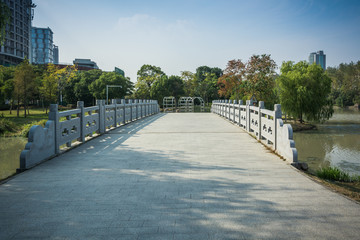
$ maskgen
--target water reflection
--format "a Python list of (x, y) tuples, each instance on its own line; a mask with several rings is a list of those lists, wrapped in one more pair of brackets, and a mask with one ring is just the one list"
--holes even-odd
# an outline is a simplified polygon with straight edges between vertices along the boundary
[(15, 173), (17, 168), (19, 168), (20, 160), (20, 154), (23, 149), (24, 151), (25, 145), (27, 142), (27, 138), (23, 138), (19, 137), (15, 138), (8, 138), (0, 137), (0, 180), (5, 178)]
[(331, 120), (325, 124), (318, 125), (318, 130), (314, 130), (294, 133), (294, 138), (298, 152), (299, 161), (307, 162), (311, 171), (313, 172), (320, 168), (328, 166), (336, 166), (350, 173), (360, 175), (360, 115), (359, 111), (337, 110)]

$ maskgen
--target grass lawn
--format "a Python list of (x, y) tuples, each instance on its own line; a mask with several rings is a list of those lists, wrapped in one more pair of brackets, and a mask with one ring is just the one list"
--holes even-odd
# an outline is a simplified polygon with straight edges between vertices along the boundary
[(24, 116), (24, 111), (22, 108), (19, 113), (19, 117), (17, 117), (17, 112), (16, 110), (12, 110), (12, 114), (11, 115), (9, 110), (1, 110), (0, 112), (0, 116), (7, 118), (13, 122), (20, 125), (25, 124), (31, 123), (32, 122), (41, 120), (46, 119), (48, 119), (48, 114), (45, 113), (42, 108), (37, 108), (33, 109), (30, 109), (30, 115), (27, 115), (26, 119)]
[(28, 129), (33, 125), (38, 125), (41, 120), (43, 122), (48, 119), (48, 114), (45, 113), (42, 108), (33, 108), (35, 109), (30, 109), (30, 115), (27, 115), (26, 119), (24, 116), (24, 111), (22, 108), (20, 111), (19, 117), (17, 117), (17, 111), (13, 110), (11, 115), (9, 110), (1, 110), (0, 113), (0, 121), (3, 120), (13, 123), (10, 126), (11, 131), (7, 130), (2, 130), (4, 136), (21, 136), (24, 134), (24, 130)]

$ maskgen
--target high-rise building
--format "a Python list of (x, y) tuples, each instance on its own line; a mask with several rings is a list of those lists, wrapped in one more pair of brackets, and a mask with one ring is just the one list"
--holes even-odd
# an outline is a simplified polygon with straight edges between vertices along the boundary
[(53, 63), (55, 64), (59, 64), (59, 51), (58, 46), (54, 45), (53, 48)]
[(115, 67), (114, 72), (119, 74), (123, 76), (124, 77), (125, 77), (125, 73), (122, 69)]
[(32, 40), (32, 63), (37, 64), (43, 64), (54, 63), (54, 55), (53, 51), (54, 47), (53, 40), (53, 33), (51, 29), (49, 28), (42, 28), (32, 27), (32, 32), (31, 36)]
[(30, 39), (31, 23), (33, 15), (33, 9), (35, 6), (32, 2), (32, 0), (0, 0), (6, 4), (9, 8), (10, 12), (10, 17), (9, 22), (6, 26), (5, 32), (6, 34), (4, 43), (0, 47), (0, 65), (4, 65), (7, 66), (19, 64), (26, 56), (31, 62), (31, 43)]
[(95, 69), (99, 69), (99, 68), (95, 62), (90, 59), (75, 59), (73, 62), (73, 64), (79, 66), (77, 67), (82, 67)]
[(314, 63), (319, 64), (325, 71), (326, 69), (326, 56), (322, 50), (321, 51), (315, 52), (310, 53), (309, 58), (309, 64), (313, 64)]

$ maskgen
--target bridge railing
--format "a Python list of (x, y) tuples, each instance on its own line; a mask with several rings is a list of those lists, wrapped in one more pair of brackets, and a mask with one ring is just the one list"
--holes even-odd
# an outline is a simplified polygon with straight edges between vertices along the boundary
[(55, 156), (61, 152), (61, 146), (71, 147), (75, 144), (78, 145), (90, 139), (94, 133), (98, 134), (102, 134), (109, 130), (143, 118), (155, 114), (159, 112), (159, 106), (156, 100), (127, 100), (127, 103), (124, 99), (118, 100), (113, 99), (111, 105), (105, 105), (105, 100), (97, 100), (97, 105), (90, 107), (84, 107), (84, 102), (78, 101), (76, 109), (60, 112), (59, 113), (57, 104), (51, 104), (49, 114), (49, 118), (44, 128), (41, 126), (32, 126), (29, 132), (28, 142), (25, 147), (20, 156), (20, 167), (17, 171), (22, 171), (32, 167), (47, 159)]
[(281, 104), (274, 104), (274, 111), (265, 109), (264, 102), (260, 101), (258, 106), (253, 106), (253, 102), (249, 100), (243, 105), (243, 101), (221, 100), (216, 100), (212, 102), (211, 112), (217, 114), (238, 125), (262, 143), (277, 153), (290, 162), (297, 162), (297, 152), (293, 138), (293, 133), (291, 125), (283, 123), (282, 119)]

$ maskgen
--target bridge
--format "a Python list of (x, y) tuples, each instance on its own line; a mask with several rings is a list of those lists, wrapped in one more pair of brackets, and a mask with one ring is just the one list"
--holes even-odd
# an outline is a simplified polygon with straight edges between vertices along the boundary
[[(320, 185), (292, 166), (294, 154), (285, 156), (289, 151), (277, 151), (281, 145), (269, 132), (275, 133), (276, 111), (263, 111), (261, 106), (251, 108), (251, 103), (245, 104), (227, 101), (213, 102), (213, 113), (158, 113), (157, 103), (149, 101), (122, 102), (106, 105), (100, 100), (97, 106), (86, 108), (80, 102), (77, 109), (58, 113), (56, 106), (52, 107), (48, 122), (45, 128), (37, 126), (31, 129), (29, 141), (21, 157), (21, 173), (0, 185), (0, 239), (357, 239), (360, 233), (360, 205)], [(259, 127), (267, 123), (267, 128), (255, 128), (257, 118)], [(290, 152), (295, 153), (290, 139)]]

